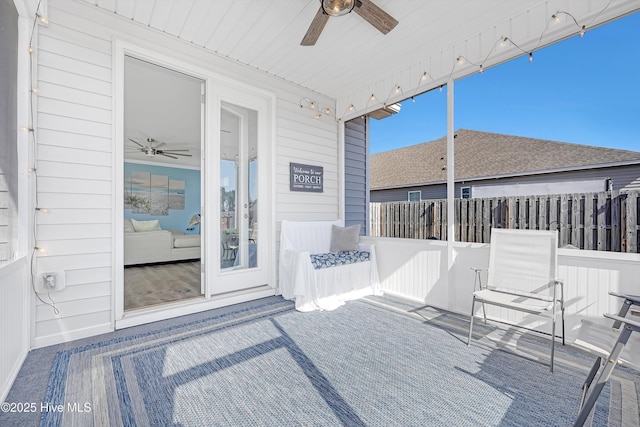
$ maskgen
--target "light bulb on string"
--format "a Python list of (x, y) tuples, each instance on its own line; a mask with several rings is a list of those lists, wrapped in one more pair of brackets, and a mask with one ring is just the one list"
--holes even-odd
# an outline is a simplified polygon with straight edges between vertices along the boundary
[(531, 64), (533, 61), (533, 54), (531, 51), (529, 54), (529, 59), (528, 59)]

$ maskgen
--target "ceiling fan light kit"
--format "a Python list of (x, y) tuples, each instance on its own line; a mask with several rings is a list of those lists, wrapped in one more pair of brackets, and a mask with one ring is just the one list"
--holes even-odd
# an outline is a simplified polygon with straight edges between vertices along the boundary
[(325, 13), (331, 16), (341, 16), (350, 13), (353, 9), (355, 5), (355, 0), (322, 0), (322, 8)]
[(320, 6), (301, 42), (301, 46), (311, 46), (315, 45), (329, 18), (334, 17), (343, 16), (353, 11), (382, 33), (387, 35), (399, 22), (369, 0), (320, 0)]

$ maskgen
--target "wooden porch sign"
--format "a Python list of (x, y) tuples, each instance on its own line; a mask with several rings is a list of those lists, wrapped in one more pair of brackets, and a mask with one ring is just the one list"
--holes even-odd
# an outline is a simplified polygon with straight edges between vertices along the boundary
[(323, 193), (323, 167), (321, 166), (308, 165), (290, 162), (290, 191), (311, 192)]

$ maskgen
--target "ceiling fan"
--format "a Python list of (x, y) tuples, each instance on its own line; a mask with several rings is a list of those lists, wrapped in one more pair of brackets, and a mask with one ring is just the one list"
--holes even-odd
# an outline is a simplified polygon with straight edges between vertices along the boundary
[(151, 138), (146, 139), (146, 144), (143, 144), (137, 141), (132, 138), (127, 139), (137, 145), (136, 149), (140, 151), (146, 155), (152, 157), (159, 155), (175, 159), (179, 158), (175, 156), (181, 156), (190, 157), (193, 155), (184, 153), (190, 151), (187, 149), (162, 149), (158, 148), (167, 144), (163, 142), (158, 143), (155, 139)]
[(316, 42), (325, 26), (330, 16), (341, 16), (354, 11), (381, 32), (385, 35), (392, 30), (399, 22), (369, 0), (320, 0), (321, 5), (301, 42), (301, 46), (313, 46)]

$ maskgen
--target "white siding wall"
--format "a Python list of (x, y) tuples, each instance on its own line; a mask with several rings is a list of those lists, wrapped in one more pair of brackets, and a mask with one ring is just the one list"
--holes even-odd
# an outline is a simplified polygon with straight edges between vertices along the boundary
[[(489, 244), (454, 243), (454, 262), (452, 270), (448, 273), (446, 260), (447, 242), (411, 239), (365, 237), (364, 240), (375, 244), (382, 291), (422, 302), (428, 305), (467, 315), (471, 309), (471, 295), (474, 284), (474, 273), (470, 267), (487, 267), (489, 256)], [(564, 283), (564, 292), (566, 304), (566, 334), (569, 341), (574, 340), (582, 318), (601, 319), (604, 313), (618, 313), (621, 301), (617, 298), (609, 296), (609, 292), (637, 294), (637, 278), (640, 274), (640, 255), (569, 249), (559, 249), (558, 264), (559, 269), (558, 276)], [(494, 306), (487, 306), (488, 317), (536, 329), (548, 333), (551, 329), (537, 316), (531, 316)], [(481, 314), (479, 307), (477, 313)]]
[[(51, 208), (51, 213), (37, 217), (37, 244), (46, 248), (48, 253), (37, 255), (37, 272), (65, 270), (67, 286), (63, 291), (50, 294), (59, 310), (58, 315), (48, 306), (36, 302), (35, 323), (32, 334), (33, 346), (38, 347), (104, 332), (113, 329), (113, 303), (115, 286), (122, 286), (113, 282), (114, 214), (113, 180), (114, 176), (114, 102), (112, 98), (114, 79), (112, 44), (116, 38), (250, 85), (274, 92), (277, 97), (274, 179), (275, 183), (274, 204), (275, 219), (336, 219), (339, 211), (338, 125), (326, 117), (316, 121), (311, 111), (300, 108), (300, 98), (312, 98), (334, 109), (334, 100), (319, 97), (306, 90), (210, 53), (168, 36), (82, 3), (50, 0), (49, 27), (41, 27), (35, 44), (37, 51), (37, 84), (39, 88), (37, 124), (38, 205)], [(324, 166), (325, 190), (322, 194), (289, 192), (288, 170), (290, 161)]]

